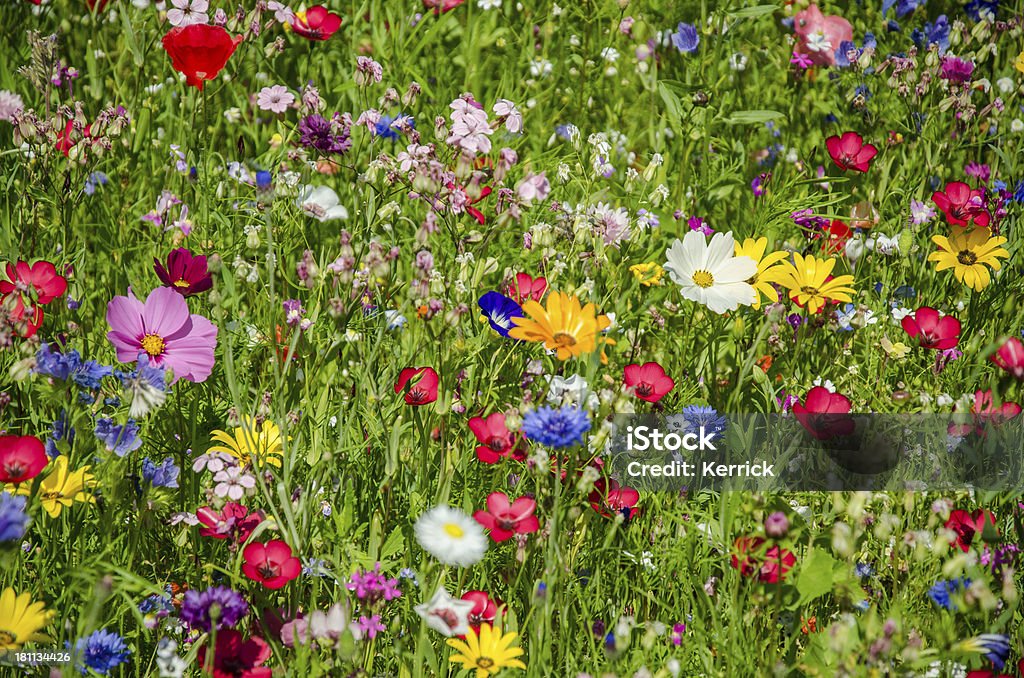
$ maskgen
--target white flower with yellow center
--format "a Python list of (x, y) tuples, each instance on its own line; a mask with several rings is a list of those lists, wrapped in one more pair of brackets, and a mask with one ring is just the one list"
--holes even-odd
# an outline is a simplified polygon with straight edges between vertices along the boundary
[(758, 300), (756, 289), (747, 282), (757, 274), (757, 263), (748, 256), (734, 256), (734, 239), (731, 233), (715, 233), (709, 243), (701, 232), (691, 231), (685, 235), (682, 241), (676, 239), (666, 253), (667, 261), (665, 268), (674, 282), (680, 286), (682, 297), (706, 306), (712, 311), (719, 314), (734, 310), (741, 304), (752, 305)]
[(481, 526), (473, 518), (454, 508), (442, 505), (429, 510), (419, 517), (414, 528), (416, 538), (421, 547), (443, 564), (467, 567), (481, 560), (488, 547), (487, 538)]

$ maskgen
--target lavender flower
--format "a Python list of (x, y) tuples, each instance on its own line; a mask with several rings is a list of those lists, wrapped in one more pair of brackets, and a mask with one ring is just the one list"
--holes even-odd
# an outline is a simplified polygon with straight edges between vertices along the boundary
[(190, 590), (185, 593), (180, 614), (181, 620), (194, 630), (210, 632), (215, 626), (219, 629), (235, 626), (249, 611), (248, 603), (242, 595), (228, 587), (217, 586), (201, 591)]

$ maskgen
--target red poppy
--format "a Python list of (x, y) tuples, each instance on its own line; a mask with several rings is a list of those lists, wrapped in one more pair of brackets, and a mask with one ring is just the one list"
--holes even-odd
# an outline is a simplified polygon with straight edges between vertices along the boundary
[(636, 397), (649, 402), (657, 402), (674, 388), (675, 383), (673, 379), (667, 376), (663, 368), (656, 362), (648, 362), (643, 365), (631, 364), (624, 367), (624, 381), (626, 386), (632, 390)]
[(9, 318), (13, 323), (24, 326), (20, 333), (24, 339), (33, 336), (41, 325), (43, 320), (43, 311), (42, 307), (65, 293), (67, 286), (66, 279), (57, 273), (54, 265), (46, 261), (39, 261), (31, 265), (24, 261), (18, 261), (15, 266), (8, 262), (6, 269), (7, 280), (0, 280), (0, 308), (6, 311)]
[(495, 542), (501, 542), (510, 538), (515, 534), (527, 534), (535, 532), (539, 529), (539, 522), (534, 513), (537, 503), (529, 497), (520, 497), (510, 503), (508, 496), (501, 492), (492, 492), (486, 499), (487, 511), (478, 510), (474, 514), (474, 519), (484, 527), (490, 531), (490, 535)]
[(633, 518), (639, 511), (636, 506), (639, 500), (639, 492), (631, 487), (620, 487), (619, 483), (613, 479), (606, 480), (602, 478), (594, 482), (594, 490), (587, 496), (592, 508), (603, 516), (610, 517), (614, 514), (621, 514), (628, 520)]
[(244, 562), (242, 568), (244, 573), (251, 579), (261, 583), (268, 589), (278, 589), (297, 577), (301, 570), (301, 564), (298, 558), (294, 557), (291, 547), (285, 542), (280, 540), (272, 540), (265, 543), (254, 542), (249, 544), (243, 551)]
[(521, 272), (516, 274), (515, 279), (509, 286), (508, 291), (508, 295), (521, 305), (528, 300), (540, 301), (546, 291), (547, 285), (546, 277), (539, 276), (533, 279), (528, 273)]
[(1014, 402), (1006, 402), (997, 408), (994, 404), (993, 394), (992, 390), (983, 391), (977, 390), (972, 404), (968, 413), (973, 417), (973, 423), (952, 423), (949, 427), (949, 434), (957, 436), (965, 436), (972, 432), (983, 437), (986, 433), (985, 427), (990, 422), (995, 425), (999, 425), (1019, 415), (1022, 410), (1021, 406)]
[(44, 444), (37, 438), (29, 436), (2, 435), (0, 439), (0, 484), (7, 483), (19, 483), (29, 481), (36, 477), (46, 466), (49, 460), (45, 452)]
[(271, 657), (271, 647), (261, 638), (254, 636), (246, 640), (239, 631), (229, 628), (218, 630), (211, 665), (207, 665), (207, 645), (202, 646), (198, 653), (198, 661), (204, 672), (214, 678), (271, 678), (272, 668), (260, 666)]
[(474, 603), (473, 609), (469, 613), (468, 618), (468, 622), (471, 628), (475, 630), (479, 630), (481, 624), (493, 624), (497, 616), (498, 608), (501, 604), (500, 602), (490, 598), (487, 592), (479, 590), (470, 590), (463, 594), (460, 599)]
[(847, 242), (851, 237), (853, 232), (848, 224), (838, 219), (834, 219), (824, 231), (824, 237), (822, 243), (822, 249), (826, 252), (832, 254), (838, 253), (844, 250)]
[(820, 440), (827, 440), (837, 436), (849, 435), (854, 431), (855, 423), (849, 415), (851, 404), (848, 398), (840, 394), (830, 392), (826, 387), (816, 386), (809, 391), (803, 403), (798, 402), (793, 405), (793, 411), (797, 419), (811, 435)]
[(960, 321), (955, 317), (948, 315), (940, 317), (939, 312), (934, 308), (923, 306), (916, 310), (914, 314), (906, 316), (901, 320), (901, 325), (910, 337), (918, 339), (919, 345), (924, 348), (940, 350), (947, 350), (957, 346), (961, 327)]
[(330, 38), (340, 28), (342, 21), (340, 16), (331, 12), (323, 5), (315, 5), (304, 12), (296, 12), (291, 28), (297, 34), (305, 38), (312, 40), (324, 41)]
[(964, 182), (950, 182), (946, 184), (944, 192), (938, 190), (933, 193), (932, 200), (943, 213), (950, 224), (957, 226), (970, 226), (973, 221), (974, 226), (983, 227), (989, 226), (990, 216), (985, 206), (983, 192), (978, 189), (972, 189)]
[(468, 423), (469, 428), (480, 444), (475, 449), (477, 457), (481, 462), (489, 464), (497, 463), (502, 457), (511, 456), (519, 461), (526, 457), (524, 452), (516, 448), (517, 434), (508, 430), (504, 413), (497, 412), (485, 417), (472, 417)]
[(986, 522), (993, 526), (995, 525), (995, 517), (990, 511), (978, 508), (972, 513), (959, 509), (953, 510), (945, 524), (946, 528), (954, 531), (957, 535), (956, 543), (964, 553), (968, 551), (976, 535), (983, 532)]
[(860, 134), (850, 131), (841, 136), (831, 136), (826, 139), (826, 147), (835, 165), (843, 170), (853, 170), (861, 172), (865, 172), (869, 169), (871, 161), (877, 155), (877, 148), (869, 143), (865, 144)]
[(232, 37), (223, 27), (206, 24), (192, 24), (188, 26), (172, 28), (162, 39), (163, 46), (172, 60), (172, 67), (186, 76), (186, 83), (202, 90), (205, 82), (216, 78), (243, 38), (239, 36)]
[(219, 512), (209, 506), (200, 508), (196, 513), (198, 519), (205, 527), (200, 528), (200, 535), (221, 539), (229, 538), (236, 543), (240, 544), (245, 542), (254, 530), (264, 520), (264, 513), (259, 510), (250, 513), (248, 508), (235, 502), (228, 502)]
[(759, 581), (766, 583), (777, 583), (784, 580), (785, 576), (796, 562), (796, 557), (792, 552), (776, 545), (772, 546), (762, 553), (761, 549), (766, 541), (760, 537), (738, 537), (734, 543), (734, 552), (731, 557), (731, 566), (746, 577), (757, 575)]
[(201, 255), (195, 256), (187, 248), (179, 248), (172, 251), (168, 256), (166, 266), (154, 257), (154, 269), (159, 279), (167, 286), (186, 297), (208, 290), (212, 287), (212, 278), (208, 270), (206, 257)]
[(1019, 379), (1024, 379), (1024, 343), (1015, 337), (1009, 337), (991, 358), (992, 361), (1001, 368)]
[(454, 9), (465, 2), (467, 0), (423, 0), (424, 7), (433, 10), (435, 14), (445, 13)]
[(437, 372), (431, 367), (403, 368), (393, 390), (396, 394), (405, 391), (405, 402), (410, 405), (417, 406), (428, 404), (437, 400), (439, 380)]

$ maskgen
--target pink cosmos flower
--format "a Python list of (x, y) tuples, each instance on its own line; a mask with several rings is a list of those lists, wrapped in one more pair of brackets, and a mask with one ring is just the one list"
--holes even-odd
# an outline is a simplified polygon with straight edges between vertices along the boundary
[(824, 16), (817, 5), (812, 4), (806, 9), (796, 14), (794, 20), (794, 31), (797, 37), (796, 52), (806, 55), (815, 64), (832, 66), (835, 62), (835, 53), (844, 41), (852, 42), (853, 38), (852, 25), (845, 19), (838, 16)]
[(106, 336), (114, 345), (118, 360), (123, 363), (135, 363), (141, 353), (148, 354), (150, 365), (173, 371), (173, 382), (183, 378), (195, 382), (205, 381), (212, 371), (218, 328), (203, 316), (190, 314), (185, 298), (171, 288), (161, 287), (152, 290), (145, 302), (139, 301), (129, 289), (129, 296), (116, 296), (108, 305), (106, 318), (111, 330)]

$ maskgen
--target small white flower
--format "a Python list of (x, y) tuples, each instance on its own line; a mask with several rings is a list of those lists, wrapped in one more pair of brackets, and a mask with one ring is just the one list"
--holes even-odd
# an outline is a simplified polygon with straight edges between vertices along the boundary
[(477, 5), (479, 8), (486, 11), (487, 10), (500, 8), (503, 0), (478, 0)]
[(172, 26), (179, 27), (183, 27), (195, 24), (206, 24), (209, 20), (207, 13), (206, 14), (209, 5), (208, 0), (172, 0), (173, 8), (167, 12), (167, 17), (168, 21)]
[(415, 606), (415, 610), (424, 620), (429, 627), (448, 637), (467, 634), (470, 628), (468, 619), (474, 605), (471, 601), (453, 598), (444, 587), (440, 587), (435, 593), (429, 602)]

